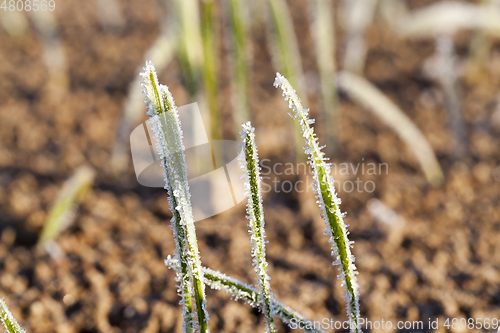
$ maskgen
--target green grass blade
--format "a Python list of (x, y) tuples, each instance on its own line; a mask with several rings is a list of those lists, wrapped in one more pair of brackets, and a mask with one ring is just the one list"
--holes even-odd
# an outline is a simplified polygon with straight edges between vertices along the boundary
[(335, 258), (334, 264), (340, 264), (339, 268), (340, 272), (339, 277), (342, 281), (346, 292), (345, 296), (348, 314), (351, 326), (351, 332), (361, 332), (359, 321), (359, 295), (354, 262), (354, 257), (351, 253), (352, 242), (348, 241), (348, 233), (347, 228), (343, 221), (344, 214), (341, 213), (340, 208), (341, 200), (337, 197), (331, 172), (330, 166), (326, 161), (317, 140), (316, 136), (312, 127), (310, 126), (313, 122), (308, 116), (308, 109), (304, 109), (296, 92), (285, 77), (278, 73), (275, 82), (275, 86), (281, 88), (285, 97), (289, 102), (289, 107), (294, 110), (291, 115), (300, 125), (302, 132), (302, 136), (306, 140), (307, 146), (305, 150), (309, 157), (313, 172), (316, 196), (324, 219), (329, 229), (331, 235), (330, 240), (332, 244), (332, 254)]
[[(203, 267), (204, 279), (204, 283), (214, 290), (220, 290), (226, 292), (237, 300), (242, 300), (254, 307), (262, 308), (259, 290), (252, 286), (244, 283), (232, 277), (226, 275), (218, 271), (213, 270), (209, 268)], [(323, 333), (324, 331), (319, 327), (314, 327), (313, 322), (307, 319), (299, 313), (279, 302), (275, 297), (271, 297), (271, 304), (274, 310), (276, 316), (289, 325), (293, 324), (303, 328), (302, 331), (309, 333)], [(166, 266), (173, 269), (177, 269), (178, 262), (170, 258), (165, 261)]]
[[(173, 212), (172, 227), (176, 244), (176, 255), (181, 263), (182, 268), (178, 277), (180, 284), (179, 288), (183, 303), (184, 327), (186, 331), (190, 332), (192, 328), (201, 332), (209, 332), (205, 293), (198, 247), (191, 204), (184, 150), (184, 146), (182, 142), (182, 132), (176, 106), (172, 96), (167, 87), (159, 84), (153, 64), (149, 62), (141, 75), (144, 79), (143, 88), (148, 106), (148, 113), (151, 117), (152, 127), (158, 142), (156, 149), (160, 155), (164, 169), (165, 187), (169, 193), (170, 206)], [(191, 320), (190, 311), (193, 307), (191, 294), (194, 296), (197, 322)], [(192, 280), (192, 285), (188, 284)]]
[(9, 310), (6, 304), (3, 299), (0, 299), (0, 318), (4, 326), (8, 333), (25, 333), (25, 330), (20, 327), (20, 326)]
[(75, 215), (75, 210), (80, 200), (92, 185), (95, 176), (95, 172), (91, 167), (83, 166), (78, 169), (64, 184), (55, 202), (49, 211), (47, 219), (41, 233), (38, 244), (42, 245), (49, 241), (54, 240), (71, 222)]
[[(270, 40), (272, 40), (270, 47), (273, 62), (276, 69), (283, 72), (292, 82), (297, 87), (299, 95), (307, 102), (307, 95), (304, 88), (305, 81), (299, 48), (291, 15), (287, 4), (285, 0), (268, 0), (269, 7), (270, 11), (271, 21), (268, 25), (273, 27), (267, 30), (272, 31)], [(297, 127), (293, 134), (295, 145), (296, 158), (302, 157), (301, 150), (304, 144)], [(296, 127), (295, 123), (292, 122), (292, 126)]]
[(252, 256), (260, 291), (259, 297), (263, 312), (266, 318), (268, 332), (275, 333), (276, 329), (274, 324), (273, 311), (271, 303), (269, 276), (267, 272), (267, 268), (268, 264), (265, 255), (265, 241), (264, 216), (262, 203), (261, 186), (261, 180), (259, 168), (259, 162), (255, 138), (254, 129), (248, 121), (243, 127), (241, 134), (243, 140), (242, 144), (244, 149), (240, 157), (240, 164), (245, 173), (244, 180), (245, 193), (247, 198), (247, 212), (249, 221), (252, 249)]
[(232, 43), (231, 61), (232, 69), (232, 86), (234, 91), (232, 101), (234, 113), (233, 116), (238, 129), (241, 124), (251, 119), (249, 100), (249, 69), (251, 65), (250, 49), (248, 20), (244, 12), (245, 1), (240, 0), (229, 0), (230, 39)]
[(339, 144), (340, 130), (340, 117), (337, 105), (337, 92), (335, 82), (336, 71), (335, 58), (335, 34), (334, 19), (332, 13), (332, 2), (325, 0), (311, 0), (313, 37), (319, 73), (321, 88), (323, 123), (323, 131), (326, 142), (327, 153), (331, 154), (335, 151)]
[[(129, 86), (126, 100), (123, 109), (123, 116), (118, 126), (112, 153), (111, 158), (111, 169), (114, 177), (119, 178), (126, 170), (129, 165), (130, 159), (129, 137), (132, 130), (140, 123), (144, 116), (143, 107), (144, 100), (141, 91), (142, 78), (138, 75)], [(164, 29), (167, 31), (162, 32), (146, 53), (144, 59), (149, 60), (155, 64), (156, 70), (160, 73), (165, 69), (172, 59), (174, 51), (173, 38), (171, 30)], [(140, 70), (143, 70), (141, 65)]]
[[(236, 298), (243, 300), (252, 306), (262, 308), (263, 306), (259, 297), (259, 291), (252, 286), (214, 270), (204, 267), (203, 268), (205, 282), (210, 288), (223, 291)], [(319, 333), (324, 332), (321, 328), (315, 327), (312, 323), (303, 316), (292, 309), (279, 302), (276, 298), (271, 297), (271, 304), (274, 310), (275, 315), (288, 325), (293, 324), (303, 328), (302, 331), (310, 333)]]
[(197, 0), (173, 0), (173, 9), (176, 13), (172, 17), (176, 18), (176, 48), (177, 54), (182, 70), (183, 75), (188, 92), (192, 96), (196, 96), (200, 77), (200, 71), (203, 61), (203, 49), (200, 31), (201, 33), (199, 10), (199, 5)]
[(222, 140), (222, 128), (220, 120), (217, 79), (217, 72), (218, 68), (217, 63), (217, 44), (215, 39), (214, 0), (202, 0), (202, 28), (201, 33), (204, 56), (203, 67), (203, 75), (204, 87), (209, 111), (210, 117), (211, 136), (213, 140)]

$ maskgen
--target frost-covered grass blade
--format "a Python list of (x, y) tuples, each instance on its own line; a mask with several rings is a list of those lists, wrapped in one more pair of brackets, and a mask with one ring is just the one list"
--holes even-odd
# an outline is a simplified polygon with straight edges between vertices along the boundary
[[(259, 290), (252, 286), (220, 272), (209, 268), (203, 267), (204, 281), (206, 285), (215, 290), (220, 290), (226, 292), (237, 300), (242, 300), (254, 307), (262, 309), (263, 305), (262, 306)], [(292, 309), (279, 302), (275, 297), (271, 297), (270, 301), (275, 315), (287, 324), (297, 324), (297, 327), (301, 327), (304, 332), (311, 333), (320, 333), (325, 332), (320, 328), (314, 327), (313, 322), (307, 319), (303, 316)], [(168, 258), (165, 262), (166, 266), (172, 269), (177, 269), (178, 261), (171, 258)]]
[(0, 299), (0, 318), (4, 326), (8, 333), (25, 333), (25, 330), (20, 327), (20, 326), (9, 310), (6, 304), (3, 299)]
[(351, 332), (361, 332), (359, 321), (359, 295), (354, 262), (354, 257), (351, 253), (352, 242), (347, 239), (348, 232), (343, 220), (344, 214), (341, 214), (340, 207), (341, 200), (337, 197), (331, 172), (330, 166), (326, 161), (324, 154), (319, 146), (317, 138), (311, 125), (314, 121), (308, 118), (308, 109), (304, 109), (296, 92), (285, 77), (278, 73), (274, 85), (282, 89), (285, 100), (289, 100), (289, 107), (294, 111), (289, 115), (300, 124), (302, 135), (306, 143), (305, 151), (309, 156), (309, 162), (312, 167), (315, 186), (315, 193), (324, 219), (328, 227), (328, 231), (332, 245), (332, 254), (335, 258), (334, 264), (340, 264), (340, 271), (339, 278), (341, 278), (346, 292), (345, 297), (347, 305), (347, 312), (350, 320)]
[(257, 149), (255, 142), (254, 129), (248, 121), (247, 123), (243, 124), (243, 129), (240, 133), (242, 137), (242, 145), (243, 149), (239, 158), (241, 167), (244, 171), (244, 180), (245, 194), (247, 198), (247, 211), (249, 222), (252, 250), (253, 265), (257, 274), (257, 278), (260, 291), (259, 297), (263, 312), (266, 318), (268, 332), (276, 332), (273, 316), (273, 310), (271, 305), (270, 286), (269, 282), (270, 278), (267, 273), (267, 268), (268, 264), (265, 255), (265, 241), (264, 216), (262, 203), (260, 170)]
[[(260, 303), (260, 292), (255, 288), (238, 280), (216, 271), (203, 267), (205, 282), (210, 288), (223, 291), (234, 297), (234, 298), (243, 300), (253, 306), (262, 308), (262, 303)], [(317, 333), (324, 332), (321, 328), (315, 327), (310, 323), (313, 323), (297, 312), (281, 303), (275, 298), (271, 296), (270, 301), (275, 315), (288, 324), (297, 324), (297, 327), (301, 327), (304, 332)]]
[[(176, 106), (173, 98), (167, 87), (159, 84), (153, 63), (149, 62), (141, 75), (144, 80), (143, 89), (148, 107), (148, 113), (151, 117), (152, 127), (158, 143), (156, 148), (161, 158), (164, 171), (165, 187), (169, 194), (170, 205), (173, 215), (171, 227), (173, 231), (176, 245), (175, 256), (180, 263), (180, 267), (177, 271), (184, 319), (184, 331), (189, 332), (198, 330), (202, 332), (209, 332), (203, 276), (192, 212), (184, 150), (184, 146), (182, 142), (182, 132)], [(197, 322), (193, 320), (193, 309), (197, 316)], [(195, 303), (191, 302), (194, 295)]]

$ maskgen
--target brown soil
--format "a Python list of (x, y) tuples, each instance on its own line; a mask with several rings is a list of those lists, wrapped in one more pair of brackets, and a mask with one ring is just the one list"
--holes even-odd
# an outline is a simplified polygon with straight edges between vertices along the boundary
[[(100, 26), (94, 2), (67, 3), (56, 0), (60, 37), (67, 56), (70, 83), (67, 89), (49, 81), (38, 36), (31, 27), (23, 36), (12, 38), (0, 31), (0, 297), (4, 297), (20, 322), (29, 332), (180, 332), (182, 323), (173, 272), (164, 267), (163, 259), (174, 251), (167, 196), (163, 190), (143, 187), (136, 182), (131, 163), (119, 181), (110, 177), (110, 156), (127, 89), (143, 59), (143, 54), (159, 33), (159, 12), (154, 1), (120, 2), (128, 25), (120, 32), (104, 32)], [(367, 32), (369, 51), (364, 75), (393, 99), (424, 133), (434, 149), (445, 174), (446, 183), (436, 190), (428, 185), (414, 156), (395, 133), (368, 111), (341, 96), (342, 133), (341, 148), (331, 160), (336, 163), (388, 163), (388, 175), (337, 175), (340, 181), (371, 180), (377, 185), (373, 193), (340, 193), (354, 245), (361, 289), (361, 315), (375, 321), (421, 320), (426, 323), (431, 318), (500, 318), (500, 111), (496, 108), (500, 81), (500, 48), (494, 44), (486, 73), (478, 80), (462, 80), (470, 158), (461, 162), (454, 161), (451, 154), (453, 143), (447, 125), (448, 118), (439, 86), (423, 75), (423, 63), (434, 52), (434, 41), (401, 41), (379, 17)], [(272, 291), (280, 300), (311, 319), (345, 320), (343, 293), (330, 253), (330, 248), (313, 194), (309, 192), (299, 193), (266, 193), (264, 199)], [(274, 75), (264, 30), (257, 27), (254, 38), (253, 113), (261, 159), (270, 159), (272, 164), (292, 162), (291, 131), (281, 94), (272, 86)], [(235, 208), (196, 224), (203, 264), (250, 283), (254, 281), (243, 202)], [(98, 171), (97, 182), (82, 203), (74, 223), (56, 240), (66, 256), (57, 262), (34, 246), (49, 209), (65, 179), (80, 165), (88, 163)], [(246, 304), (230, 300), (225, 293), (207, 290), (212, 332), (264, 332), (263, 316)], [(308, 1), (297, 1), (291, 6), (307, 77), (316, 83), (317, 70), (306, 13)], [(395, 231), (374, 219), (365, 205), (374, 197), (405, 218), (405, 224)], [(176, 60), (160, 76), (161, 81), (170, 86), (179, 106), (188, 102)], [(456, 36), (456, 50), (461, 60), (465, 59), (473, 33)], [(225, 138), (234, 138), (229, 102), (223, 102)], [(312, 115), (318, 117), (317, 84), (310, 84), (309, 97)], [(227, 73), (224, 77), (221, 100), (230, 101)], [(305, 175), (281, 175), (279, 181), (307, 180)], [(279, 331), (291, 331), (279, 323)], [(338, 40), (338, 59), (343, 53)]]

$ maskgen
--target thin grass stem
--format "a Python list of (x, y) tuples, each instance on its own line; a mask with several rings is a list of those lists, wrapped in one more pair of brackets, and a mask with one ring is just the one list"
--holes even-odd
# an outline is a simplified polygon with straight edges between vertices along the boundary
[(200, 77), (200, 69), (203, 62), (203, 48), (201, 38), (201, 34), (199, 10), (199, 5), (197, 0), (173, 0), (173, 10), (175, 11), (176, 27), (177, 45), (176, 49), (178, 58), (181, 66), (183, 75), (188, 92), (192, 96), (196, 96)]
[(0, 300), (0, 318), (4, 326), (8, 333), (25, 333), (25, 330), (21, 328), (21, 327), (16, 320), (8, 308), (3, 298), (1, 299)]
[(343, 222), (344, 215), (340, 210), (340, 206), (341, 200), (337, 197), (332, 176), (331, 175), (330, 165), (326, 161), (324, 154), (319, 146), (317, 138), (311, 125), (314, 121), (308, 118), (308, 109), (304, 109), (300, 100), (296, 92), (285, 77), (278, 73), (274, 85), (282, 89), (285, 100), (289, 100), (289, 107), (293, 110), (290, 116), (300, 124), (302, 135), (306, 143), (305, 151), (309, 158), (309, 163), (312, 167), (314, 180), (316, 197), (324, 219), (328, 228), (327, 230), (332, 244), (332, 254), (335, 258), (334, 265), (340, 265), (339, 269), (340, 273), (338, 277), (342, 280), (346, 292), (345, 296), (347, 311), (350, 321), (351, 332), (361, 333), (359, 318), (359, 295), (354, 262), (354, 257), (351, 253), (352, 242), (348, 241), (348, 234), (347, 227)]
[(252, 60), (249, 55), (250, 51), (248, 19), (245, 14), (244, 6), (246, 6), (246, 2), (239, 0), (228, 0), (230, 27), (229, 31), (232, 44), (231, 61), (232, 65), (233, 95), (232, 101), (234, 113), (233, 115), (237, 129), (243, 123), (251, 119), (249, 100), (249, 70)]
[[(130, 134), (134, 127), (140, 123), (144, 116), (143, 109), (143, 97), (140, 89), (142, 82), (141, 76), (137, 75), (133, 82), (129, 85), (127, 97), (123, 109), (123, 115), (118, 127), (111, 157), (111, 171), (113, 175), (118, 178), (124, 173), (128, 166), (130, 159), (129, 155), (130, 151), (128, 145), (128, 141)], [(144, 59), (149, 59), (154, 65), (159, 74), (165, 69), (172, 59), (173, 56), (174, 46), (172, 41), (173, 37), (170, 29), (164, 29), (146, 53)], [(139, 68), (142, 70), (142, 66)]]
[[(193, 331), (209, 332), (205, 293), (201, 266), (190, 197), (184, 150), (184, 146), (182, 142), (182, 132), (174, 99), (166, 86), (159, 84), (153, 64), (149, 62), (141, 75), (144, 80), (143, 89), (148, 107), (148, 112), (158, 144), (156, 148), (161, 158), (164, 171), (165, 187), (169, 194), (170, 204), (173, 216), (171, 225), (176, 243), (176, 256), (181, 264), (181, 268), (178, 272), (178, 279), (180, 283), (179, 290), (182, 298), (184, 321), (184, 331), (189, 332)], [(197, 323), (190, 314), (194, 307), (197, 317)], [(191, 295), (195, 296), (193, 305)]]
[[(253, 307), (262, 309), (263, 307), (260, 296), (260, 291), (250, 285), (219, 272), (206, 267), (202, 268), (204, 275), (204, 283), (212, 289), (223, 291), (235, 298), (237, 300), (242, 300), (244, 301)], [(271, 297), (271, 305), (274, 310), (274, 314), (284, 322), (289, 325), (296, 325), (301, 328), (304, 332), (311, 333), (323, 333), (324, 331), (319, 327), (315, 327), (314, 322), (307, 319), (302, 315), (290, 308), (279, 302), (275, 297)], [(177, 269), (178, 262), (169, 257), (165, 262), (166, 266), (172, 269)]]
[[(270, 20), (268, 31), (272, 31), (270, 40), (272, 41), (270, 48), (274, 67), (283, 72), (288, 77), (297, 88), (300, 96), (307, 102), (307, 95), (304, 88), (305, 81), (300, 53), (292, 19), (288, 6), (285, 0), (269, 0)], [(296, 158), (301, 158), (302, 140), (298, 128), (293, 132), (295, 147)], [(296, 128), (296, 124), (292, 122), (292, 126)]]
[(260, 291), (259, 296), (262, 309), (266, 319), (267, 327), (267, 331), (270, 333), (276, 332), (271, 303), (269, 276), (267, 272), (267, 268), (268, 264), (265, 255), (265, 231), (264, 227), (265, 223), (262, 203), (261, 184), (259, 161), (255, 139), (254, 129), (249, 122), (242, 125), (243, 129), (240, 133), (242, 137), (242, 144), (243, 150), (239, 158), (241, 167), (244, 171), (244, 180), (245, 194), (247, 198), (247, 213), (248, 215), (251, 239), (253, 264), (257, 275), (257, 279)]
[(73, 220), (75, 216), (75, 211), (79, 202), (84, 195), (89, 190), (93, 183), (95, 176), (95, 171), (91, 168), (87, 166), (82, 166), (67, 180), (65, 182), (56, 200), (50, 209), (45, 223), (38, 241), (38, 245), (42, 246), (48, 242), (53, 241)]
[(337, 91), (335, 85), (336, 68), (335, 59), (335, 34), (334, 19), (332, 13), (332, 2), (325, 0), (313, 0), (311, 3), (313, 36), (319, 73), (321, 88), (322, 109), (323, 121), (322, 131), (326, 140), (326, 145), (327, 153), (333, 153), (339, 145), (340, 129), (340, 116), (337, 104)]
[(222, 140), (222, 129), (219, 112), (218, 88), (217, 83), (217, 52), (215, 36), (215, 22), (214, 17), (215, 15), (214, 0), (202, 0), (202, 28), (201, 33), (204, 56), (203, 67), (203, 76), (204, 86), (210, 117), (211, 136), (213, 140)]

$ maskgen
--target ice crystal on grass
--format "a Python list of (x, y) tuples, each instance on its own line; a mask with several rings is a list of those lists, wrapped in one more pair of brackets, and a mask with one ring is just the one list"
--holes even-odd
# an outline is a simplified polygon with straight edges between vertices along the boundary
[(310, 120), (308, 117), (308, 109), (304, 109), (298, 96), (294, 89), (285, 77), (278, 73), (274, 85), (282, 89), (284, 98), (289, 102), (289, 106), (293, 111), (291, 115), (299, 124), (301, 128), (302, 135), (306, 143), (305, 151), (309, 156), (309, 163), (312, 167), (314, 179), (314, 189), (318, 203), (325, 221), (329, 229), (330, 241), (332, 244), (332, 254), (335, 259), (334, 263), (340, 263), (340, 272), (339, 277), (342, 281), (346, 292), (345, 296), (347, 308), (347, 312), (350, 320), (351, 332), (361, 332), (359, 321), (359, 295), (354, 262), (354, 257), (351, 253), (350, 247), (352, 243), (348, 241), (348, 234), (347, 227), (343, 221), (343, 215), (339, 209), (341, 201), (337, 196), (335, 191), (333, 178), (331, 174), (330, 166), (326, 161), (318, 143), (318, 140), (313, 130), (310, 126)]
[(267, 273), (267, 262), (265, 256), (265, 241), (264, 216), (262, 204), (261, 186), (261, 182), (259, 162), (255, 138), (254, 129), (249, 122), (242, 125), (243, 129), (240, 133), (243, 139), (242, 144), (243, 149), (239, 157), (241, 167), (245, 172), (243, 176), (244, 180), (245, 194), (247, 198), (247, 213), (248, 215), (251, 239), (253, 264), (258, 277), (257, 279), (260, 290), (259, 297), (263, 312), (266, 318), (267, 328), (268, 332), (276, 332), (271, 304), (269, 277)]
[(8, 333), (25, 333), (25, 330), (20, 327), (20, 326), (9, 310), (3, 299), (0, 299), (0, 318), (4, 326)]
[[(204, 283), (213, 289), (223, 291), (230, 295), (236, 300), (241, 300), (256, 308), (263, 309), (262, 301), (260, 297), (260, 292), (254, 287), (222, 273), (202, 266), (204, 278)], [(287, 324), (299, 327), (305, 332), (310, 333), (323, 333), (324, 331), (319, 327), (315, 327), (314, 323), (292, 309), (279, 302), (275, 297), (271, 297), (270, 301), (275, 315)], [(165, 265), (172, 269), (177, 269), (179, 262), (169, 256), (165, 261)]]
[[(177, 270), (181, 303), (183, 307), (184, 331), (189, 332), (196, 331), (209, 332), (205, 293), (202, 273), (190, 197), (182, 134), (176, 105), (172, 96), (167, 87), (159, 84), (154, 66), (151, 62), (147, 62), (146, 67), (141, 75), (144, 80), (143, 89), (153, 131), (158, 143), (156, 148), (160, 156), (164, 172), (165, 188), (168, 192), (170, 207), (173, 213), (171, 224), (176, 245), (174, 255), (180, 264)], [(193, 310), (195, 310), (197, 321), (193, 320)], [(192, 300), (194, 296), (195, 305)]]

